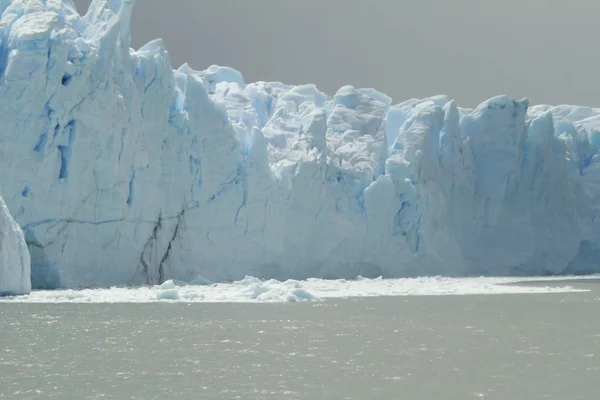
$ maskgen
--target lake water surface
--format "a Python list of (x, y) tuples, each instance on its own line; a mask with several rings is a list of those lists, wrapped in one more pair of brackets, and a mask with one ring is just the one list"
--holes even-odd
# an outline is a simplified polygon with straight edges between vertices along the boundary
[(593, 280), (568, 282), (572, 287), (591, 291), (565, 293), (387, 297), (328, 299), (319, 302), (250, 304), (245, 303), (55, 304), (0, 303), (0, 399), (301, 399), (502, 399), (600, 400), (600, 284)]

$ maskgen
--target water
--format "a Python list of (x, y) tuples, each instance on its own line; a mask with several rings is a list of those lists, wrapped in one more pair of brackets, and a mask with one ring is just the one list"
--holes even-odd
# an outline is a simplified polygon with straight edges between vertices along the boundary
[(567, 400), (600, 398), (600, 283), (591, 281), (568, 283), (574, 287), (592, 291), (576, 293), (387, 297), (331, 299), (316, 303), (276, 304), (188, 304), (184, 303), (124, 304), (42, 304), (0, 303), (0, 399), (367, 399), (554, 399)]

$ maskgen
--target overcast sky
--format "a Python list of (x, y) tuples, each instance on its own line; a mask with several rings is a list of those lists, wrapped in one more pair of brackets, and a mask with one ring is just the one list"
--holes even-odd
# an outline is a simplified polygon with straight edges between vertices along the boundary
[[(291, 84), (314, 83), (329, 95), (345, 84), (361, 87), (373, 87), (393, 97), (395, 102), (414, 97), (424, 97), (441, 93), (451, 95), (461, 106), (473, 106), (490, 97), (499, 94), (530, 98), (533, 103), (600, 105), (600, 1), (595, 0), (187, 0), (138, 0), (134, 10), (132, 39), (135, 49), (158, 36), (164, 39), (175, 67), (187, 61), (194, 69), (204, 69), (213, 64), (230, 66), (242, 71), (247, 82), (276, 80)], [(75, 0), (80, 12), (84, 12), (91, 0)]]

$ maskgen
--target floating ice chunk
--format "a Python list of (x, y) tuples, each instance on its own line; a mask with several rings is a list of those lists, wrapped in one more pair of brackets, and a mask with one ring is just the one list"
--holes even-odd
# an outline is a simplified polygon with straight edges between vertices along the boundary
[(156, 296), (157, 300), (178, 300), (180, 296), (179, 295), (179, 290), (175, 288), (171, 289), (161, 290), (157, 291)]
[(238, 293), (239, 296), (262, 302), (287, 302), (310, 301), (318, 300), (318, 297), (303, 288), (300, 282), (290, 280), (283, 282), (272, 280), (264, 281), (251, 277), (247, 277), (235, 284), (242, 286)]
[(156, 300), (175, 300), (179, 299), (179, 289), (177, 284), (173, 280), (169, 280), (159, 285), (156, 291)]

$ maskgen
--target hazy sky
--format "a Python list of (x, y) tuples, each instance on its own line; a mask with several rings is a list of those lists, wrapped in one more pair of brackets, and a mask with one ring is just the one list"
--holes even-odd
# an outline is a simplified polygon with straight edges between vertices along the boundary
[[(443, 93), (452, 96), (463, 106), (472, 106), (498, 93), (530, 98), (533, 103), (600, 105), (600, 0), (240, 0), (138, 0), (134, 11), (132, 40), (135, 48), (157, 37), (164, 38), (175, 68), (187, 61), (194, 69), (204, 69), (213, 64), (230, 66), (242, 71), (247, 82), (276, 80), (291, 84), (314, 83), (329, 95), (345, 84), (361, 87), (373, 87), (393, 97), (395, 102), (411, 98)], [(75, 0), (81, 13), (85, 11), (90, 0)]]

